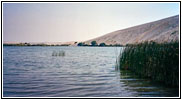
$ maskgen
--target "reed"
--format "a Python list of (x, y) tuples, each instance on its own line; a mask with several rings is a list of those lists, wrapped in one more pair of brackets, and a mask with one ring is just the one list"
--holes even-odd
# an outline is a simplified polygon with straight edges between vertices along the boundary
[(54, 51), (52, 52), (52, 56), (65, 56), (65, 51), (56, 51), (58, 52)]
[(178, 87), (179, 85), (179, 42), (161, 43), (150, 42), (146, 42), (144, 43), (128, 45), (127, 45), (124, 50), (120, 56), (119, 62), (119, 66), (121, 70), (130, 70), (135, 73), (141, 77), (151, 78), (153, 80), (161, 82), (168, 86), (174, 87)]

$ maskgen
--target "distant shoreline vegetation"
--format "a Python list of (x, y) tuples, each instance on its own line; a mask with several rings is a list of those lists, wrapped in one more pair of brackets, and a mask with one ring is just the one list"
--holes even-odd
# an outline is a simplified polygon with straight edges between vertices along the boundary
[(141, 77), (149, 78), (155, 81), (157, 81), (163, 83), (167, 86), (172, 87), (179, 87), (179, 43), (178, 41), (174, 41), (176, 42), (164, 43), (148, 42), (137, 44), (133, 44), (127, 45), (122, 53), (120, 54), (119, 58), (119, 65), (121, 70), (130, 70)]
[(51, 45), (47, 44), (43, 44), (45, 43), (39, 44), (34, 44), (26, 43), (22, 43), (10, 44), (4, 43), (3, 46), (69, 46), (71, 44), (62, 44), (58, 45), (60, 44), (54, 44), (56, 45), (53, 44), (49, 44)]
[[(11, 43), (13, 44), (9, 43), (4, 43), (3, 46), (73, 46), (70, 44), (48, 44), (42, 43), (34, 44), (28, 43), (24, 42), (26, 43)], [(97, 42), (96, 41), (92, 41), (90, 45), (83, 42), (77, 43), (76, 41), (75, 44), (74, 42), (75, 46), (80, 46), (95, 47), (123, 47), (123, 45), (117, 44), (112, 44), (108, 45), (104, 43), (97, 44)]]
[(85, 42), (81, 42), (76, 45), (79, 46), (86, 46), (99, 47), (117, 47), (115, 46), (119, 47), (123, 47), (123, 45), (119, 44), (110, 44), (108, 45), (105, 43), (104, 42), (99, 44), (95, 41), (92, 41), (91, 44), (86, 44)]

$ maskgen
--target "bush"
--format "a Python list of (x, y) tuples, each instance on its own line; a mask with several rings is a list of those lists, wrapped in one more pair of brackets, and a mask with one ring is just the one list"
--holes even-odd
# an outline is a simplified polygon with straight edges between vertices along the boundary
[(131, 45), (126, 46), (123, 52), (120, 56), (120, 62), (119, 60), (120, 65), (120, 69), (123, 69), (130, 70), (142, 77), (147, 77), (152, 79), (153, 80), (159, 81), (162, 82), (167, 85), (177, 87), (179, 86), (179, 44), (178, 42), (164, 43), (160, 44), (153, 42), (147, 42), (143, 43), (134, 45), (130, 44)]
[(85, 44), (81, 42), (80, 43), (79, 42), (77, 46), (83, 46)]
[(96, 41), (92, 41), (91, 44), (91, 46), (97, 46), (97, 42)]
[(99, 47), (100, 46), (106, 46), (106, 44), (104, 43), (100, 43)]

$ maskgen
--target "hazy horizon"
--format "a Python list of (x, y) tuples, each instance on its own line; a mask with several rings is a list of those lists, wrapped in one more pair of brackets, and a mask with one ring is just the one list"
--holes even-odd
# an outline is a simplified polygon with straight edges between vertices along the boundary
[(79, 41), (83, 41), (95, 38), (114, 31), (134, 26), (154, 21), (173, 16), (179, 15), (179, 3), (124, 3), (119, 3), (3, 3), (3, 42), (60, 42)]

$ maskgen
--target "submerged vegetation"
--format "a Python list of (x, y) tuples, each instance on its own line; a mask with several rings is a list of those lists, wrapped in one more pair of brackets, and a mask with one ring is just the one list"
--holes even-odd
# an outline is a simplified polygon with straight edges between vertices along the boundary
[(52, 56), (65, 56), (65, 51), (56, 51), (58, 52), (54, 51), (53, 50)]
[(173, 87), (178, 87), (179, 83), (179, 44), (178, 42), (164, 43), (158, 44), (160, 43), (150, 42), (144, 42), (146, 43), (135, 44), (131, 45), (131, 44), (126, 46), (124, 50), (120, 56), (119, 61), (119, 66), (121, 70), (130, 70), (132, 71), (141, 77), (151, 78), (153, 80), (164, 83), (165, 85)]

